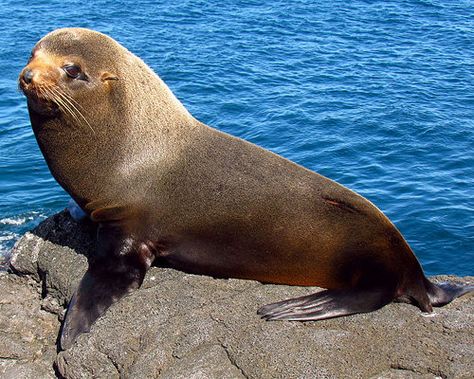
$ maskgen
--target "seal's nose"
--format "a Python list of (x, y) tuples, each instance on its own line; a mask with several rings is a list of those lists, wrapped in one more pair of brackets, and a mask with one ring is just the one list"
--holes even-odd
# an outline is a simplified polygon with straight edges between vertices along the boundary
[(26, 69), (23, 74), (23, 78), (26, 83), (29, 84), (30, 84), (33, 78), (34, 73), (33, 72), (31, 69)]

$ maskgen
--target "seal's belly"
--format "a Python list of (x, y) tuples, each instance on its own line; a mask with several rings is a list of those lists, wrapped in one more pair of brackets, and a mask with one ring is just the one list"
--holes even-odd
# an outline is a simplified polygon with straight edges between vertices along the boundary
[(325, 258), (324, 254), (319, 255), (315, 252), (279, 249), (273, 245), (266, 245), (261, 243), (256, 246), (242, 244), (238, 245), (231, 243), (220, 243), (215, 241), (196, 238), (183, 239), (161, 251), (158, 257), (158, 262), (170, 267), (191, 273), (209, 275), (216, 277), (250, 279), (268, 283), (308, 286), (314, 285), (329, 288), (335, 288), (340, 286), (337, 282), (334, 271), (335, 267)]

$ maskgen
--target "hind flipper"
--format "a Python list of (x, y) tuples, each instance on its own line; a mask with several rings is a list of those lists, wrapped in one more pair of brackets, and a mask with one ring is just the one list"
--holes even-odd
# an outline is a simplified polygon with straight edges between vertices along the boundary
[(90, 258), (89, 267), (70, 302), (62, 329), (60, 341), (60, 346), (62, 350), (68, 349), (73, 343), (78, 335), (89, 331), (93, 323), (114, 303), (141, 285), (146, 272), (155, 257), (147, 246), (132, 240), (129, 236), (123, 234), (119, 227), (107, 227), (100, 225), (98, 232), (98, 246), (96, 255)]
[(257, 313), (263, 318), (267, 320), (293, 320), (302, 321), (319, 320), (359, 313), (365, 313), (377, 310), (393, 300), (393, 295), (390, 291), (386, 291), (378, 289), (353, 289), (343, 290), (327, 290), (306, 296), (300, 297), (266, 305), (260, 308)]
[(429, 299), (432, 305), (436, 307), (441, 307), (449, 303), (456, 298), (457, 298), (469, 293), (474, 292), (474, 285), (463, 285), (450, 282), (434, 283), (431, 282), (427, 279), (425, 279)]

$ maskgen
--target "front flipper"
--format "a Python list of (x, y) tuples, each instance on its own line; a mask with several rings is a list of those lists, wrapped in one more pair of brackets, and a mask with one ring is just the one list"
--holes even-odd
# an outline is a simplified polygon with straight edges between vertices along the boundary
[(390, 291), (386, 291), (378, 289), (353, 289), (343, 290), (326, 290), (313, 294), (266, 305), (260, 308), (257, 313), (267, 320), (287, 320), (304, 321), (319, 320), (359, 313), (367, 313), (378, 309), (389, 303), (393, 300), (393, 296)]
[(70, 302), (62, 329), (60, 344), (62, 350), (68, 349), (75, 340), (78, 335), (89, 331), (93, 323), (114, 303), (130, 292), (140, 287), (146, 272), (155, 258), (151, 249), (144, 243), (139, 243), (129, 236), (125, 236), (121, 229), (116, 226), (108, 226), (100, 225), (98, 232), (98, 243), (97, 254), (90, 259), (88, 268)]

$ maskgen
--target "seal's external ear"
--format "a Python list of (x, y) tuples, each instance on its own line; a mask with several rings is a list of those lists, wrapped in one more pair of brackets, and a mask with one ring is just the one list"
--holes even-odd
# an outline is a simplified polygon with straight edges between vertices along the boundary
[(103, 72), (100, 77), (102, 82), (113, 80), (119, 80), (119, 79), (115, 74), (108, 72)]

